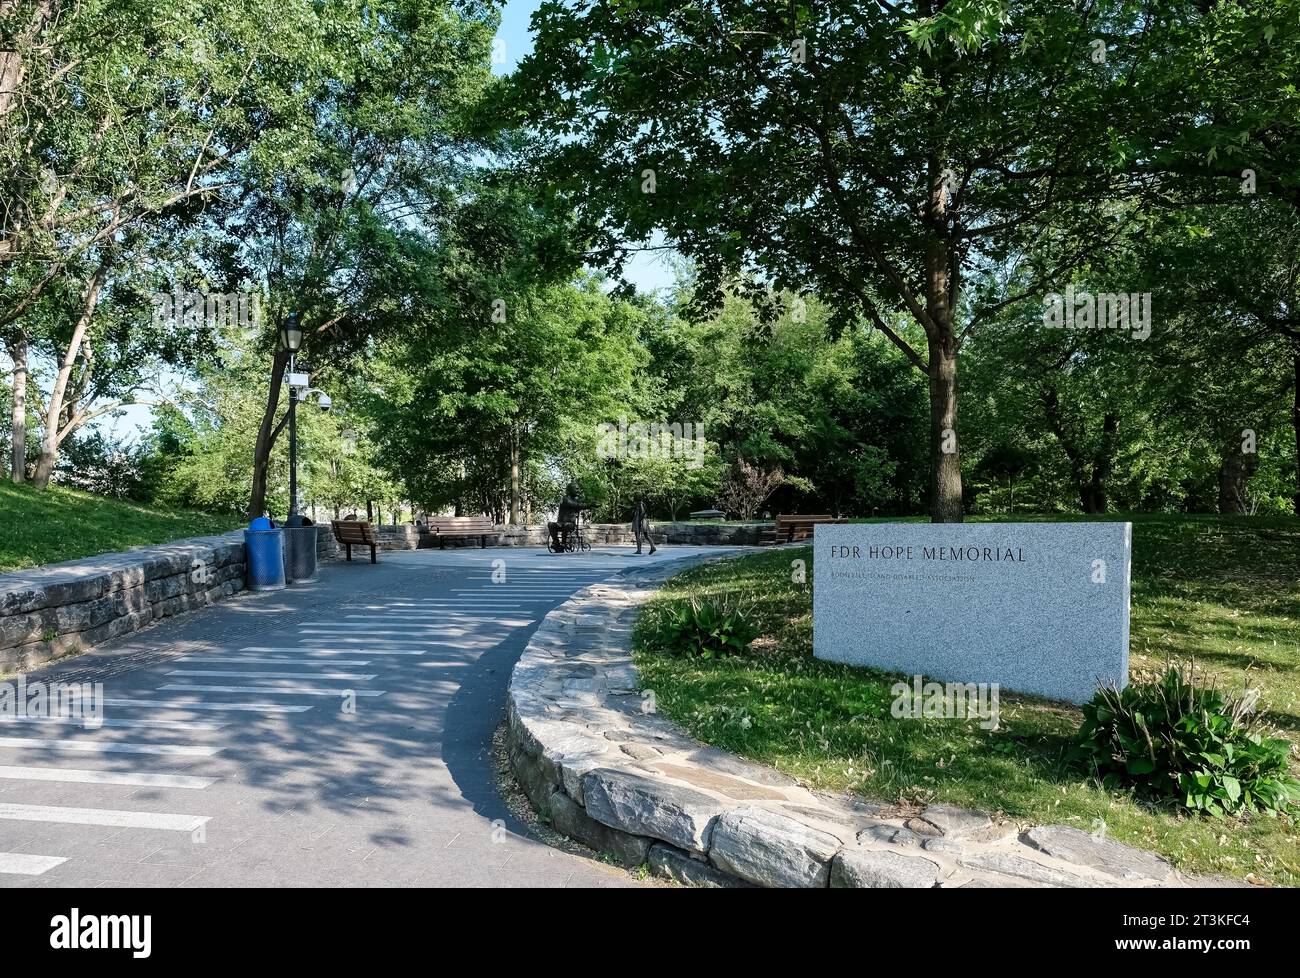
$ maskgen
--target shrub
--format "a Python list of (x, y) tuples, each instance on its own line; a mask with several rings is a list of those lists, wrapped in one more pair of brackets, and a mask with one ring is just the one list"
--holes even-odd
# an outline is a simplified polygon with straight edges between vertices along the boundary
[(1157, 799), (1173, 799), (1190, 810), (1216, 816), (1254, 811), (1280, 815), (1300, 801), (1300, 783), (1288, 774), (1289, 742), (1269, 736), (1262, 719), (1253, 710), (1253, 698), (1232, 698), (1215, 689), (1199, 687), (1176, 668), (1170, 668), (1159, 682), (1099, 690), (1091, 702), (1083, 707), (1084, 717), (1072, 755), (1091, 766), (1107, 789), (1126, 785)]
[(728, 607), (711, 601), (693, 598), (689, 601), (679, 601), (664, 609), (660, 630), (661, 643), (668, 651), (689, 657), (711, 659), (744, 652), (760, 632), (738, 607)]

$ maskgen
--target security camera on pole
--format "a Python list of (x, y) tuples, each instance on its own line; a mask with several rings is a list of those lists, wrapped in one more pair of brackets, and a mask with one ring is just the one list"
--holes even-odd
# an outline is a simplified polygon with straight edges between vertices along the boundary
[(296, 354), (301, 348), (304, 334), (301, 325), (301, 314), (294, 310), (288, 316), (281, 328), (282, 341), (289, 354), (289, 367), (287, 377), (289, 392), (289, 413), (288, 424), (290, 440), (290, 491), (289, 508), (290, 526), (293, 517), (297, 515), (299, 504), (297, 470), (297, 437), (296, 406), (301, 401), (308, 400), (312, 394), (318, 395), (317, 404), (322, 411), (328, 413), (332, 408), (332, 399), (320, 389), (310, 387), (309, 373), (297, 371)]

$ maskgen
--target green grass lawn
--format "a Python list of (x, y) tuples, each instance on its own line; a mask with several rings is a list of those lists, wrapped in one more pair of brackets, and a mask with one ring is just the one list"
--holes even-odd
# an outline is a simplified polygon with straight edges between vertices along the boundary
[(109, 499), (54, 485), (43, 492), (5, 482), (0, 484), (0, 572), (190, 537), (228, 531), (241, 524), (240, 518)]
[[(812, 551), (802, 548), (764, 553), (691, 570), (671, 580), (644, 610), (636, 629), (636, 658), (644, 687), (655, 691), (658, 708), (700, 739), (784, 770), (810, 786), (858, 793), (869, 798), (908, 805), (945, 801), (995, 812), (1019, 822), (1068, 824), (1091, 831), (1103, 823), (1108, 837), (1161, 852), (1185, 871), (1219, 873), (1291, 886), (1300, 885), (1300, 832), (1295, 821), (1262, 817), (1222, 820), (1184, 816), (1176, 808), (1146, 805), (1123, 792), (1106, 792), (1064, 762), (1064, 752), (1082, 717), (1074, 706), (1002, 693), (1000, 729), (984, 731), (977, 720), (897, 720), (890, 715), (892, 675), (812, 659)], [(1195, 661), (1198, 678), (1238, 692), (1247, 678), (1263, 688), (1261, 706), (1281, 733), (1300, 746), (1300, 520), (1136, 516), (1134, 520), (1131, 652), (1131, 677), (1154, 678), (1171, 662)], [(764, 634), (747, 657), (705, 662), (675, 658), (654, 651), (663, 605), (694, 594), (748, 601)], [(791, 560), (807, 560), (809, 585), (791, 583)]]

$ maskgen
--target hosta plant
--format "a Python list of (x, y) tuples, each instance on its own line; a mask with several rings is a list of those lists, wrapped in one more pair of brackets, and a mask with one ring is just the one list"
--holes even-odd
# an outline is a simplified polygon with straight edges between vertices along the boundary
[(1084, 717), (1071, 755), (1090, 768), (1107, 788), (1128, 786), (1154, 799), (1171, 800), (1195, 812), (1218, 816), (1251, 812), (1295, 815), (1300, 804), (1300, 783), (1289, 773), (1290, 742), (1273, 736), (1254, 708), (1255, 696), (1233, 697), (1198, 684), (1176, 668), (1170, 668), (1158, 682), (1133, 684), (1124, 689), (1102, 688), (1083, 709)]
[(760, 633), (740, 607), (712, 601), (693, 598), (688, 601), (675, 602), (663, 610), (660, 631), (663, 646), (672, 653), (694, 658), (710, 659), (743, 653)]

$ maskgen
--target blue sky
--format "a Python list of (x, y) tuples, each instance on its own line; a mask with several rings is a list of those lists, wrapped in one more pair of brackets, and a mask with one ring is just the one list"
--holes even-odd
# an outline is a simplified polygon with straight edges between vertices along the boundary
[(516, 64), (532, 50), (532, 35), (529, 29), (529, 22), (532, 14), (540, 5), (543, 0), (510, 0), (503, 5), (501, 26), (497, 38), (504, 42), (504, 63), (493, 66), (498, 74), (505, 74), (512, 70)]

